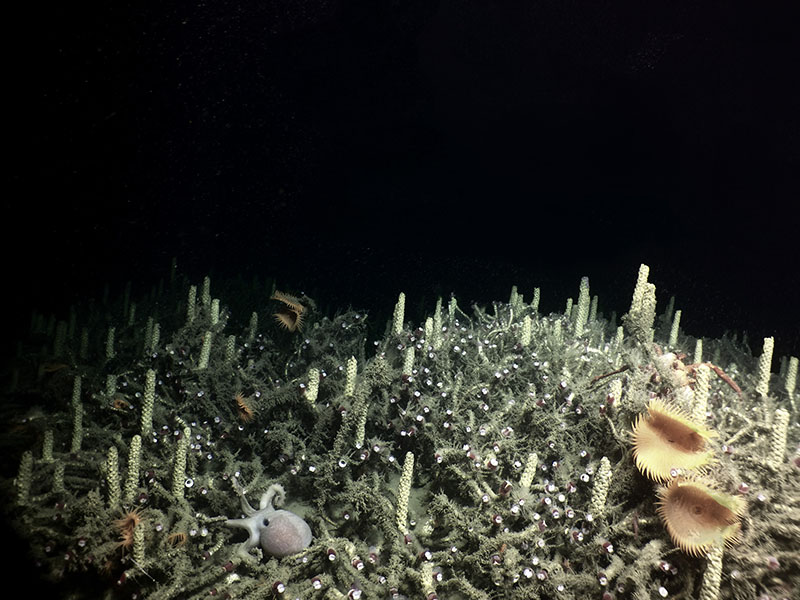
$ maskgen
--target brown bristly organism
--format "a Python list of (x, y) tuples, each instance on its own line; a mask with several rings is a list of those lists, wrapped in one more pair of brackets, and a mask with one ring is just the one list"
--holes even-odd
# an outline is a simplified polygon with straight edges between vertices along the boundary
[(168, 535), (167, 539), (167, 543), (171, 546), (176, 548), (184, 545), (188, 539), (188, 535), (184, 532), (180, 531), (178, 532), (174, 532)]
[(271, 299), (281, 302), (285, 305), (285, 309), (281, 311), (274, 313), (274, 315), (279, 324), (291, 332), (302, 330), (306, 308), (297, 297), (281, 292), (276, 290), (272, 295)]
[(120, 395), (116, 395), (112, 398), (111, 405), (111, 409), (118, 411), (127, 411), (131, 409), (130, 403), (124, 398)]
[(244, 396), (241, 392), (236, 393), (234, 400), (240, 420), (246, 423), (251, 421), (255, 417), (255, 412), (249, 402), (249, 399)]
[(635, 464), (640, 471), (650, 479), (660, 482), (665, 482), (680, 474), (702, 472), (713, 462), (713, 452), (707, 445), (707, 440), (716, 435), (713, 431), (692, 421), (684, 412), (656, 397), (647, 406), (647, 414), (639, 414), (634, 423), (632, 434)]
[(120, 518), (114, 520), (113, 524), (119, 533), (119, 540), (116, 546), (123, 549), (123, 552), (133, 547), (134, 533), (135, 529), (142, 523), (143, 517), (141, 510), (138, 507), (131, 510), (125, 511)]
[(740, 517), (744, 510), (745, 505), (741, 498), (720, 492), (704, 481), (695, 479), (675, 478), (658, 491), (659, 500), (657, 510), (674, 544), (690, 555), (696, 556), (705, 555), (712, 546), (722, 544), (730, 545), (738, 541), (741, 527)]

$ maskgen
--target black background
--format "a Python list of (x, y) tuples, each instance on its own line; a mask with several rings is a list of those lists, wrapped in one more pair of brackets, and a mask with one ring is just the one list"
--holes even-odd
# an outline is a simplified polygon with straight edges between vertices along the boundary
[(284, 2), (251, 3), (73, 4), (12, 10), (7, 94), (11, 152), (3, 253), (16, 307), (27, 320), (28, 306), (61, 311), (70, 300), (97, 295), (106, 281), (117, 291), (129, 279), (143, 292), (164, 273), (172, 255), (193, 279), (239, 273), (275, 276), (285, 288), (314, 291), (322, 303), (389, 306), (400, 289), (410, 297), (455, 292), (463, 301), (505, 299), (512, 283), (526, 293), (540, 285), (544, 310), (558, 310), (587, 274), (605, 312), (626, 310), (639, 262), (648, 262), (662, 302), (675, 293), (688, 333), (719, 336), (725, 329), (748, 330), (757, 350), (764, 335), (777, 335), (776, 353), (798, 352), (798, 173), (800, 134), (793, 20), (776, 5), (761, 9), (716, 1), (679, 6), (610, 2)]

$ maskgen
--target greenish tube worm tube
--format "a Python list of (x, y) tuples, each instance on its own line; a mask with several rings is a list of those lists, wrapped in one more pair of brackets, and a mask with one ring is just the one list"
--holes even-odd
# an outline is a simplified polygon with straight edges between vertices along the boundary
[(109, 508), (116, 508), (120, 503), (121, 495), (119, 473), (119, 464), (118, 449), (114, 446), (109, 447), (106, 463), (106, 482)]
[(178, 442), (173, 468), (172, 489), (173, 495), (177, 498), (183, 498), (187, 482), (186, 473), (186, 469), (188, 449), (191, 433), (191, 428), (185, 427), (181, 438)]
[(135, 493), (138, 487), (142, 438), (140, 435), (134, 435), (131, 441), (129, 452), (127, 470), (127, 474), (123, 492), (123, 504), (130, 505), (134, 500)]
[(405, 458), (401, 475), (398, 487), (397, 497), (396, 518), (396, 524), (401, 533), (405, 535), (409, 534), (408, 525), (408, 506), (410, 491), (413, 479), (414, 455), (412, 452), (407, 452)]
[(142, 407), (140, 432), (142, 436), (149, 436), (152, 432), (152, 417), (155, 397), (156, 375), (154, 369), (150, 369), (146, 372), (145, 379)]
[(71, 402), (73, 413), (73, 427), (70, 453), (77, 453), (80, 449), (83, 436), (83, 428), (82, 426), (83, 412), (81, 400), (81, 376), (75, 376), (73, 384), (73, 389)]

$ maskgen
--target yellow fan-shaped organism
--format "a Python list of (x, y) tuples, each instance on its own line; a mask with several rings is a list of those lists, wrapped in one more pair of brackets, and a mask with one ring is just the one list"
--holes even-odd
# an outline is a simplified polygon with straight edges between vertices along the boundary
[(689, 554), (694, 556), (705, 555), (713, 545), (724, 543), (729, 544), (734, 543), (738, 538), (741, 526), (739, 518), (744, 509), (744, 503), (740, 498), (720, 492), (703, 481), (678, 477), (658, 491), (659, 501), (657, 510), (674, 544)]
[(706, 444), (707, 440), (715, 435), (714, 432), (694, 422), (682, 411), (658, 399), (650, 400), (647, 413), (638, 415), (632, 430), (635, 463), (638, 469), (649, 478), (661, 482), (667, 481), (680, 474), (701, 471), (713, 461), (713, 454)]

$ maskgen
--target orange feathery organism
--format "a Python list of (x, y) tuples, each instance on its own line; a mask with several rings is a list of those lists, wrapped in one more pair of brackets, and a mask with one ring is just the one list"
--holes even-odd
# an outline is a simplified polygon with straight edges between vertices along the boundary
[(119, 518), (113, 522), (114, 527), (118, 530), (120, 539), (116, 547), (122, 547), (125, 551), (133, 546), (134, 534), (134, 530), (138, 527), (142, 520), (142, 512), (137, 508), (126, 512)]
[(185, 532), (174, 532), (169, 534), (167, 538), (167, 543), (174, 547), (178, 547), (182, 546), (187, 542), (188, 536)]
[(704, 555), (714, 545), (725, 543), (730, 544), (737, 541), (741, 526), (739, 518), (744, 509), (744, 502), (739, 498), (718, 491), (699, 480), (676, 478), (658, 491), (659, 501), (657, 510), (674, 544), (689, 554), (695, 556)]
[(288, 306), (291, 310), (302, 314), (305, 310), (305, 306), (300, 303), (299, 298), (276, 290), (271, 297), (271, 299), (277, 300), (282, 302)]
[(244, 422), (249, 422), (254, 418), (255, 412), (245, 397), (241, 393), (237, 393), (234, 398), (236, 406), (240, 419)]
[(291, 295), (283, 293), (279, 291), (275, 291), (271, 297), (271, 299), (280, 301), (286, 305), (285, 311), (275, 313), (274, 315), (279, 323), (291, 332), (302, 329), (305, 310), (305, 306), (300, 303), (299, 299)]
[(713, 461), (713, 452), (706, 447), (706, 441), (715, 435), (714, 432), (694, 422), (682, 411), (658, 399), (653, 399), (648, 406), (648, 414), (639, 414), (632, 429), (635, 462), (638, 469), (649, 478), (663, 483), (683, 472), (701, 471)]
[(131, 409), (130, 403), (120, 395), (115, 395), (112, 400), (111, 404), (111, 408), (118, 411), (125, 411)]

